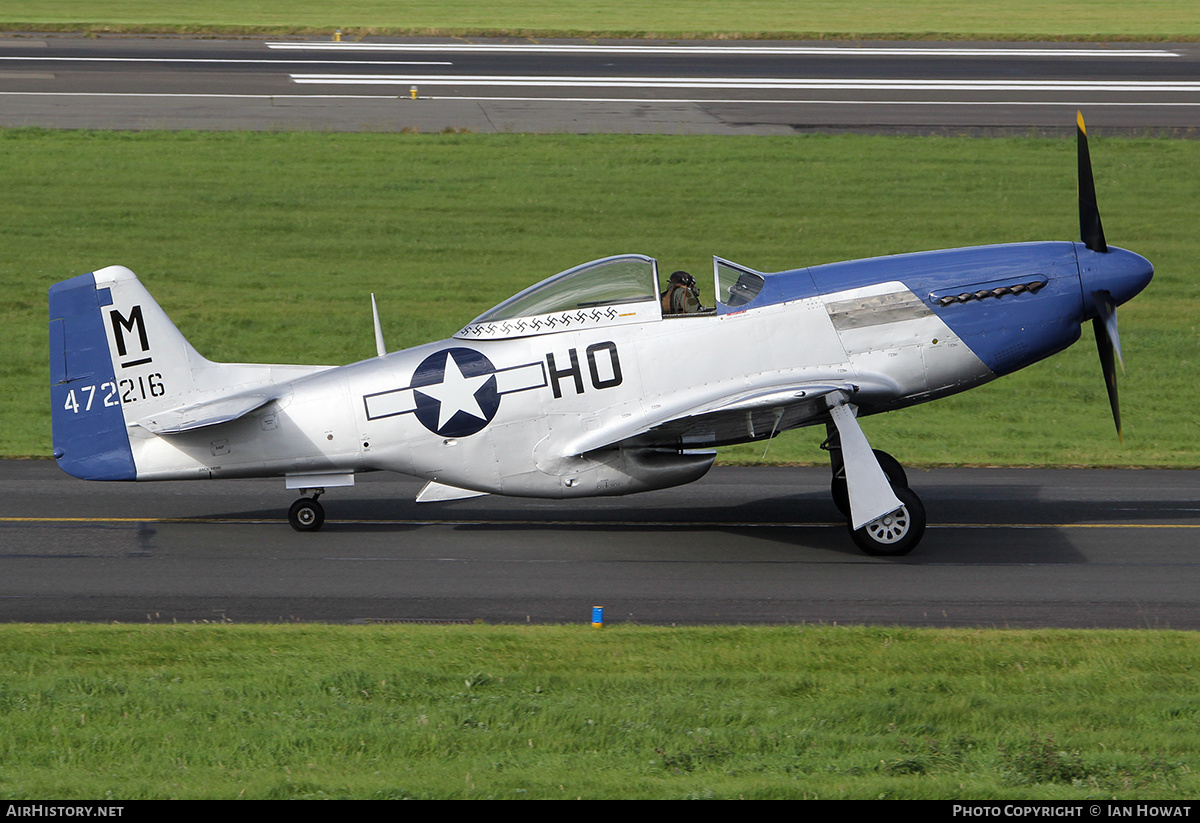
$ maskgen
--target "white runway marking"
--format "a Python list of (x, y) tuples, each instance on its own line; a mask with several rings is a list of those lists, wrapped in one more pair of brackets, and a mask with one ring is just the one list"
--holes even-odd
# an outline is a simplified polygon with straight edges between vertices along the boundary
[[(492, 96), (422, 96), (419, 100), (442, 101), (576, 103), (675, 104), (804, 105), (891, 106), (1023, 106), (1039, 107), (1048, 106), (1076, 107), (1080, 106), (1121, 108), (1138, 107), (1190, 108), (1200, 106), (1200, 101), (1152, 102), (1130, 101), (1125, 102), (1086, 100), (1029, 101), (1015, 100), (982, 101), (946, 100), (856, 100), (834, 99), (744, 99), (690, 98), (635, 98)], [(395, 99), (391, 95), (379, 99)]]
[(595, 45), (581, 44), (559, 45), (524, 44), (419, 44), (327, 42), (267, 42), (267, 48), (289, 50), (436, 52), (447, 53), (533, 53), (556, 54), (605, 54), (778, 56), (782, 55), (851, 56), (1054, 57), (1079, 58), (1104, 57), (1177, 58), (1180, 54), (1164, 49), (1029, 48), (1025, 47), (1006, 48), (958, 47), (939, 48), (919, 47), (794, 46), (664, 45)]
[(374, 85), (426, 85), (512, 86), (556, 88), (699, 88), (765, 90), (839, 90), (942, 91), (1110, 92), (1136, 93), (1157, 92), (1192, 93), (1200, 92), (1200, 81), (1144, 81), (1028, 80), (999, 81), (991, 80), (915, 80), (859, 79), (653, 77), (604, 77), (568, 76), (418, 75), (414, 74), (382, 75), (291, 74), (292, 80), (298, 84)]
[(387, 61), (381, 60), (371, 61), (353, 60), (297, 59), (293, 60), (276, 58), (264, 59), (188, 58), (164, 57), (145, 58), (139, 57), (77, 57), (55, 56), (0, 55), (0, 61), (47, 62), (140, 63), (223, 64), (256, 64), (277, 65), (325, 63), (350, 65), (413, 66), (449, 66), (454, 64), (450, 61)]
[[(901, 106), (1016, 106), (1109, 107), (1113, 108), (1144, 107), (1183, 108), (1200, 107), (1200, 101), (1152, 102), (1129, 101), (1125, 102), (1088, 100), (1032, 101), (1009, 100), (991, 101), (788, 99), (763, 99), (759, 100), (704, 98), (619, 98), (573, 97), (483, 96), (456, 96), (420, 96), (420, 101), (572, 103), (637, 104), (706, 104)], [(391, 102), (409, 100), (408, 95), (352, 94), (259, 94), (191, 93), (60, 92), (17, 91), (0, 91), (0, 97), (142, 98), (259, 100), (266, 101), (311, 100), (372, 100)]]

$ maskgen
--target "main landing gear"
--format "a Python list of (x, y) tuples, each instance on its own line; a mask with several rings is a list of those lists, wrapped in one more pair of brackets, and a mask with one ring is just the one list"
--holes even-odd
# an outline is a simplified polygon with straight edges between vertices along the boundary
[(318, 501), (319, 496), (323, 493), (325, 489), (316, 489), (311, 497), (302, 497), (294, 502), (289, 510), (288, 517), (289, 522), (293, 529), (300, 532), (319, 531), (325, 520), (325, 515), (323, 507)]
[(830, 452), (832, 474), (831, 493), (835, 505), (847, 520), (847, 527), (854, 542), (864, 553), (877, 556), (900, 556), (908, 554), (920, 541), (926, 528), (926, 513), (918, 496), (909, 488), (906, 474), (901, 464), (892, 455), (877, 449), (871, 449), (901, 507), (856, 529), (852, 526), (850, 501), (842, 452), (834, 436), (821, 446)]

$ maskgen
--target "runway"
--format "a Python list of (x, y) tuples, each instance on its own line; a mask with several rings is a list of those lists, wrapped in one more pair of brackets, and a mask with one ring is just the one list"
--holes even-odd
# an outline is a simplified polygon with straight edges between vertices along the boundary
[[(330, 520), (321, 533), (296, 535), (283, 520), (292, 496), (279, 480), (149, 484), (88, 484), (65, 476), (51, 461), (0, 461), (0, 621), (388, 621), (587, 622), (598, 604), (612, 623), (875, 623), (931, 626), (1200, 628), (1198, 541), (1200, 526), (1200, 472), (967, 469), (910, 471), (910, 481), (925, 503), (931, 525), (922, 544), (905, 559), (867, 558), (854, 547), (829, 498), (827, 468), (719, 468), (694, 485), (637, 496), (564, 503), (487, 497), (444, 504), (414, 504), (420, 481), (379, 474), (323, 498)], [(234, 129), (712, 134), (792, 134), (813, 131), (976, 134), (1069, 132), (1078, 107), (1101, 133), (1163, 133), (1191, 136), (1200, 125), (1200, 44), (731, 44), (427, 42), (344, 44), (172, 38), (0, 36), (0, 126), (118, 129)]]
[(930, 43), (730, 43), (431, 41), (193, 40), (177, 37), (75, 37), (0, 36), (0, 126), (122, 129), (314, 129), (324, 130), (718, 134), (790, 134), (812, 131), (1015, 134), (1071, 131), (1077, 107), (1086, 110), (1089, 124), (1105, 132), (1191, 134), (1200, 126), (1200, 44)]
[(1194, 471), (962, 469), (910, 470), (910, 481), (929, 511), (930, 527), (922, 544), (907, 558), (865, 557), (853, 546), (828, 496), (827, 468), (720, 468), (690, 486), (629, 497), (563, 502), (487, 497), (444, 504), (414, 504), (420, 481), (387, 474), (361, 475), (356, 486), (323, 497), (330, 520), (319, 534), (296, 534), (283, 519), (292, 496), (279, 480), (122, 484), (85, 483), (65, 476), (51, 461), (0, 461), (0, 621), (432, 621), (566, 623), (590, 622), (592, 606), (604, 606), (606, 621), (657, 624), (736, 623), (874, 623), (918, 626), (1200, 628), (1200, 474)]

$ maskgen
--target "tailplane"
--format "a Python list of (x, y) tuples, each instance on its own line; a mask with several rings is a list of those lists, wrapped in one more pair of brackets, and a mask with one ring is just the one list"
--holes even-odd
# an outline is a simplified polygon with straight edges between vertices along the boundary
[(135, 480), (138, 476), (136, 449), (131, 443), (130, 430), (140, 426), (142, 439), (227, 422), (271, 401), (283, 381), (326, 368), (215, 363), (201, 356), (183, 336), (130, 269), (114, 265), (55, 284), (49, 291), (50, 373), (54, 456), (63, 470), (76, 477), (95, 480)]

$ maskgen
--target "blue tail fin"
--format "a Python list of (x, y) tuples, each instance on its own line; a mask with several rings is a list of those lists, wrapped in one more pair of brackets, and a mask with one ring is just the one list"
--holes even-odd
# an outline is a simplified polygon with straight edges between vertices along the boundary
[(97, 287), (95, 276), (90, 273), (55, 284), (49, 291), (49, 323), (51, 402), (54, 456), (62, 470), (78, 478), (102, 480), (132, 480), (136, 478), (136, 470), (120, 400), (120, 388), (110, 354), (106, 308), (113, 303), (110, 289)]

